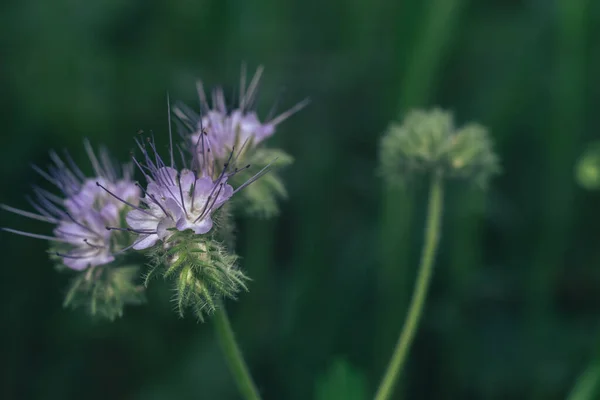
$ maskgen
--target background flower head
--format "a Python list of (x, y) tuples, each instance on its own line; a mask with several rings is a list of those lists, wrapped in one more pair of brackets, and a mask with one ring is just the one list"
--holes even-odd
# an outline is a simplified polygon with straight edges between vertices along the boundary
[(9, 232), (50, 241), (54, 252), (63, 265), (75, 270), (82, 270), (87, 268), (110, 263), (115, 260), (115, 254), (127, 245), (121, 234), (106, 229), (107, 226), (120, 227), (123, 213), (128, 209), (127, 204), (116, 200), (105, 191), (100, 189), (94, 182), (101, 181), (108, 188), (122, 197), (136, 203), (139, 195), (139, 190), (132, 180), (132, 165), (117, 166), (111, 159), (107, 151), (101, 148), (97, 156), (89, 142), (85, 141), (84, 146), (94, 172), (94, 177), (87, 177), (73, 161), (70, 155), (65, 152), (63, 159), (55, 152), (50, 153), (53, 164), (46, 170), (33, 166), (36, 171), (60, 191), (58, 195), (38, 187), (34, 187), (34, 197), (28, 200), (35, 212), (31, 212), (5, 205), (1, 206), (6, 210), (30, 218), (46, 222), (54, 226), (53, 236), (25, 232), (9, 228), (3, 228)]

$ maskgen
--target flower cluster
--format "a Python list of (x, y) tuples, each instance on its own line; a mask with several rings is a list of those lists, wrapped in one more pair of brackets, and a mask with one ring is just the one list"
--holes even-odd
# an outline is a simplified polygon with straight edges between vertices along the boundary
[(492, 143), (485, 127), (475, 123), (468, 124), (461, 128), (456, 128), (451, 114), (439, 109), (428, 111), (417, 110), (409, 112), (402, 123), (391, 123), (381, 142), (380, 153), (381, 171), (388, 182), (395, 184), (404, 182), (411, 174), (422, 172), (433, 172), (442, 173), (445, 177), (467, 180), (474, 182), (481, 186), (485, 186), (491, 176), (499, 172), (499, 161), (492, 148)]
[[(186, 143), (185, 147), (193, 154), (200, 155), (209, 148), (216, 160), (224, 162), (231, 152), (237, 150), (237, 163), (249, 164), (258, 169), (266, 167), (277, 168), (292, 164), (293, 158), (281, 150), (264, 147), (262, 143), (275, 133), (276, 127), (305, 106), (308, 100), (301, 102), (284, 112), (263, 122), (259, 118), (255, 109), (256, 97), (263, 69), (259, 67), (246, 88), (246, 72), (242, 70), (240, 89), (240, 97), (237, 105), (233, 109), (227, 106), (223, 89), (218, 87), (212, 91), (210, 104), (207, 98), (202, 82), (198, 82), (197, 86), (200, 103), (200, 114), (182, 104), (175, 106), (174, 113), (179, 119), (180, 132)], [(277, 199), (288, 195), (279, 176), (273, 172), (246, 191), (237, 203), (238, 207), (248, 214), (268, 217), (278, 213)], [(240, 184), (251, 176), (252, 171), (246, 171), (233, 178), (233, 181)]]
[[(230, 241), (232, 223), (228, 205), (237, 193), (258, 186), (262, 197), (271, 202), (265, 206), (256, 195), (242, 196), (234, 209), (274, 210), (275, 198), (285, 193), (278, 176), (264, 175), (275, 166), (291, 162), (291, 158), (279, 150), (270, 151), (256, 146), (273, 133), (276, 126), (302, 107), (303, 103), (262, 124), (252, 109), (261, 73), (260, 68), (247, 89), (242, 79), (242, 95), (238, 108), (229, 112), (225, 106), (223, 91), (217, 88), (213, 93), (213, 106), (209, 107), (201, 88), (202, 116), (179, 107), (174, 112), (185, 123), (193, 122), (193, 128), (184, 137), (183, 146), (173, 146), (173, 137), (169, 129), (169, 158), (162, 158), (153, 137), (135, 139), (142, 156), (132, 156), (132, 163), (119, 167), (112, 162), (106, 150), (102, 149), (97, 155), (86, 140), (85, 148), (94, 172), (92, 176), (86, 176), (67, 153), (62, 159), (54, 151), (50, 154), (53, 164), (46, 171), (35, 166), (37, 172), (61, 191), (59, 195), (34, 187), (35, 198), (30, 202), (35, 212), (3, 205), (4, 210), (54, 225), (53, 236), (5, 228), (7, 232), (50, 241), (52, 257), (62, 269), (70, 270), (75, 274), (64, 305), (86, 307), (91, 314), (114, 318), (121, 315), (126, 304), (138, 304), (144, 299), (137, 261), (130, 261), (137, 251), (143, 251), (150, 260), (150, 272), (146, 274), (146, 285), (156, 273), (175, 281), (175, 300), (181, 315), (186, 307), (192, 308), (199, 320), (217, 308), (222, 298), (234, 298), (240, 290), (246, 290), (246, 277), (236, 264), (237, 257), (232, 251)], [(145, 179), (145, 185), (132, 181), (134, 164)], [(181, 161), (177, 166), (174, 155), (176, 149), (180, 149)]]
[[(127, 164), (120, 167), (113, 163), (105, 149), (101, 149), (97, 156), (88, 141), (84, 141), (85, 149), (94, 171), (94, 177), (87, 177), (75, 163), (69, 154), (65, 153), (64, 159), (54, 152), (49, 153), (53, 164), (48, 167), (46, 171), (38, 167), (33, 168), (60, 191), (56, 194), (34, 186), (34, 198), (29, 200), (35, 212), (31, 212), (5, 205), (1, 205), (3, 209), (25, 217), (45, 222), (53, 225), (53, 236), (27, 232), (8, 228), (3, 230), (21, 235), (51, 241), (51, 253), (61, 266), (76, 271), (85, 271), (73, 281), (64, 305), (71, 306), (85, 305), (94, 315), (99, 307), (102, 313), (111, 319), (117, 316), (125, 303), (142, 301), (143, 297), (130, 276), (125, 277), (119, 272), (108, 271), (107, 265), (113, 263), (118, 255), (128, 248), (131, 237), (123, 227), (124, 216), (131, 209), (128, 205), (116, 199), (97, 186), (96, 182), (100, 182), (122, 198), (136, 203), (140, 192), (132, 180), (132, 164)], [(110, 287), (115, 285), (117, 280), (120, 286), (128, 288), (118, 293), (111, 292)], [(102, 294), (100, 299), (96, 296), (89, 296), (92, 291), (82, 290), (85, 285), (94, 285), (94, 295)], [(106, 226), (120, 226), (124, 231), (107, 230)], [(103, 276), (101, 280), (93, 277)]]
[(58, 256), (66, 267), (80, 271), (90, 267), (100, 266), (114, 261), (116, 254), (127, 246), (127, 239), (106, 229), (106, 226), (118, 226), (123, 215), (128, 209), (126, 204), (113, 198), (104, 191), (97, 187), (96, 182), (101, 182), (122, 198), (136, 202), (139, 195), (139, 190), (132, 180), (132, 165), (128, 164), (120, 168), (111, 161), (106, 150), (101, 148), (98, 158), (87, 140), (85, 148), (94, 170), (94, 177), (86, 177), (73, 161), (69, 154), (65, 152), (65, 161), (54, 152), (49, 153), (54, 164), (45, 171), (37, 167), (33, 167), (40, 175), (59, 189), (59, 195), (34, 186), (35, 198), (30, 200), (31, 206), (38, 212), (35, 213), (3, 205), (5, 210), (30, 218), (54, 224), (53, 237), (4, 228), (4, 230), (30, 237), (46, 239), (52, 242)]

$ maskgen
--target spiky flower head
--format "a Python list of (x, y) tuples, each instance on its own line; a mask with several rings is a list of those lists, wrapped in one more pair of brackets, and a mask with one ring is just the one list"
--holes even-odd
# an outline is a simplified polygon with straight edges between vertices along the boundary
[(227, 203), (233, 195), (254, 182), (268, 171), (267, 166), (235, 189), (229, 183), (230, 178), (250, 167), (238, 168), (232, 167), (239, 155), (232, 152), (222, 165), (216, 160), (204, 141), (203, 151), (194, 155), (190, 163), (180, 168), (176, 165), (171, 147), (170, 158), (166, 161), (159, 155), (153, 137), (145, 141), (136, 140), (142, 156), (139, 160), (134, 157), (134, 161), (146, 178), (147, 184), (137, 206), (129, 203), (98, 182), (98, 186), (115, 198), (120, 200), (134, 208), (126, 215), (127, 231), (137, 235), (132, 247), (137, 250), (148, 250), (152, 261), (150, 276), (160, 271), (165, 278), (173, 278), (176, 282), (176, 299), (180, 312), (187, 306), (191, 306), (201, 320), (204, 313), (213, 311), (220, 298), (225, 297), (233, 298), (244, 286), (245, 277), (235, 264), (236, 257), (227, 253), (219, 240), (222, 236), (218, 230), (221, 207)]
[[(51, 244), (51, 258), (56, 261), (59, 269), (68, 269), (81, 272), (76, 274), (69, 292), (78, 294), (66, 298), (65, 305), (70, 306), (95, 304), (87, 311), (113, 316), (121, 314), (124, 303), (128, 303), (129, 296), (135, 291), (136, 304), (144, 296), (135, 286), (133, 275), (123, 275), (113, 271), (115, 258), (130, 246), (131, 237), (127, 232), (106, 230), (106, 226), (123, 226), (125, 214), (130, 208), (127, 204), (119, 201), (97, 186), (95, 182), (100, 182), (120, 197), (136, 204), (140, 192), (131, 179), (132, 165), (127, 164), (120, 167), (113, 162), (105, 149), (101, 148), (97, 156), (88, 141), (84, 141), (85, 149), (92, 165), (94, 173), (94, 177), (87, 177), (74, 162), (67, 152), (62, 159), (56, 152), (49, 153), (53, 164), (48, 167), (47, 171), (34, 166), (35, 171), (57, 188), (59, 195), (38, 187), (34, 187), (34, 199), (28, 199), (35, 212), (28, 211), (4, 205), (3, 209), (25, 217), (48, 223), (53, 226), (53, 235), (49, 235), (26, 232), (9, 228), (2, 228), (6, 231), (33, 238), (48, 240)], [(116, 292), (110, 279), (104, 277), (119, 275), (120, 286), (123, 290)], [(105, 307), (108, 303), (112, 304), (109, 310)], [(97, 298), (103, 292), (102, 299)]]
[(122, 198), (135, 202), (139, 196), (139, 190), (131, 179), (132, 166), (128, 164), (120, 168), (113, 163), (105, 149), (101, 149), (97, 157), (88, 141), (85, 141), (85, 148), (94, 170), (95, 177), (86, 177), (67, 152), (64, 160), (54, 152), (50, 153), (53, 164), (46, 171), (34, 166), (35, 171), (60, 190), (60, 194), (54, 194), (42, 188), (34, 187), (34, 199), (28, 199), (35, 212), (31, 212), (4, 205), (4, 209), (22, 216), (46, 222), (54, 226), (53, 232), (54, 236), (43, 235), (4, 228), (4, 230), (30, 237), (49, 240), (52, 244), (56, 255), (65, 266), (74, 270), (83, 270), (87, 268), (112, 263), (117, 253), (127, 246), (128, 239), (120, 234), (106, 230), (106, 225), (119, 226), (124, 212), (128, 210), (127, 204), (118, 201), (96, 186), (96, 182), (101, 182)]
[(402, 183), (414, 173), (433, 171), (438, 172), (449, 178), (455, 178), (470, 181), (485, 187), (490, 177), (499, 172), (499, 160), (493, 151), (492, 144), (487, 128), (475, 123), (470, 123), (460, 128), (456, 127), (451, 113), (437, 109), (429, 111), (416, 110), (408, 113), (402, 123), (392, 122), (382, 138), (380, 149), (380, 170), (388, 182), (394, 184)]
[[(281, 114), (261, 122), (255, 109), (256, 98), (263, 70), (260, 66), (246, 88), (246, 71), (242, 68), (239, 103), (233, 107), (227, 106), (223, 89), (219, 87), (212, 90), (212, 103), (208, 101), (202, 81), (197, 85), (200, 102), (200, 115), (181, 103), (173, 110), (180, 122), (180, 132), (192, 153), (202, 153), (207, 147), (214, 155), (215, 159), (224, 162), (230, 153), (234, 151), (238, 153), (237, 161), (243, 164), (249, 163), (258, 170), (270, 164), (274, 169), (290, 165), (293, 161), (291, 156), (279, 149), (271, 149), (260, 145), (268, 138), (274, 134), (277, 126), (306, 105), (307, 101), (299, 103)], [(278, 212), (277, 199), (288, 196), (285, 187), (278, 175), (273, 172), (243, 193), (236, 207), (248, 214), (268, 217)], [(231, 179), (234, 184), (240, 184), (250, 178), (252, 171), (244, 171)]]

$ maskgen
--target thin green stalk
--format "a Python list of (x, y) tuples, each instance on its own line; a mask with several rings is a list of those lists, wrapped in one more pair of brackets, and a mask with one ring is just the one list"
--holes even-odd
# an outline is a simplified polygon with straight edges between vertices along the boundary
[[(415, 208), (413, 196), (403, 187), (386, 187), (382, 194), (382, 200), (380, 222), (380, 237), (382, 266), (378, 273), (378, 311), (375, 344), (374, 370), (378, 370), (382, 367), (387, 348), (394, 339), (386, 334), (397, 329), (390, 322), (398, 309), (403, 310), (407, 309), (409, 298), (404, 295), (403, 286), (413, 278), (410, 268), (410, 235), (412, 220), (411, 216)], [(452, 48), (452, 43), (464, 9), (469, 0), (429, 0), (427, 4), (423, 17), (419, 19), (414, 43), (410, 43), (413, 49), (407, 56), (407, 62), (396, 70), (405, 71), (401, 77), (398, 104), (398, 116), (401, 117), (411, 108), (427, 106), (434, 92), (440, 69), (444, 67), (444, 59)], [(414, 18), (414, 10), (409, 13), (409, 18)], [(406, 41), (399, 41), (400, 46), (406, 46)], [(393, 303), (393, 308), (386, 306)], [(408, 6), (412, 9), (419, 7)]]
[(443, 177), (441, 173), (435, 172), (431, 179), (425, 234), (425, 239), (416, 283), (408, 313), (390, 362), (376, 394), (375, 400), (388, 400), (392, 394), (394, 386), (399, 377), (409, 349), (417, 330), (419, 321), (422, 314), (432, 274), (434, 261), (439, 241), (443, 206)]
[(218, 339), (225, 356), (228, 365), (240, 392), (246, 400), (260, 400), (261, 398), (251, 376), (242, 354), (237, 343), (226, 311), (222, 304), (214, 314), (213, 318)]

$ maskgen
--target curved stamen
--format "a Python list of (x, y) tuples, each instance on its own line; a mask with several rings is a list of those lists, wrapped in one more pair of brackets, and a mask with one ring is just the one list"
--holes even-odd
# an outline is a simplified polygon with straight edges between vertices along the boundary
[(84, 243), (93, 248), (98, 249), (104, 249), (107, 247), (105, 246), (100, 246), (90, 243), (88, 239), (83, 239)]
[(112, 196), (118, 200), (131, 207), (144, 213), (153, 217), (154, 217), (152, 214), (145, 210), (137, 206), (136, 206), (129, 202), (121, 198), (110, 191), (98, 182), (95, 184), (103, 189)]

